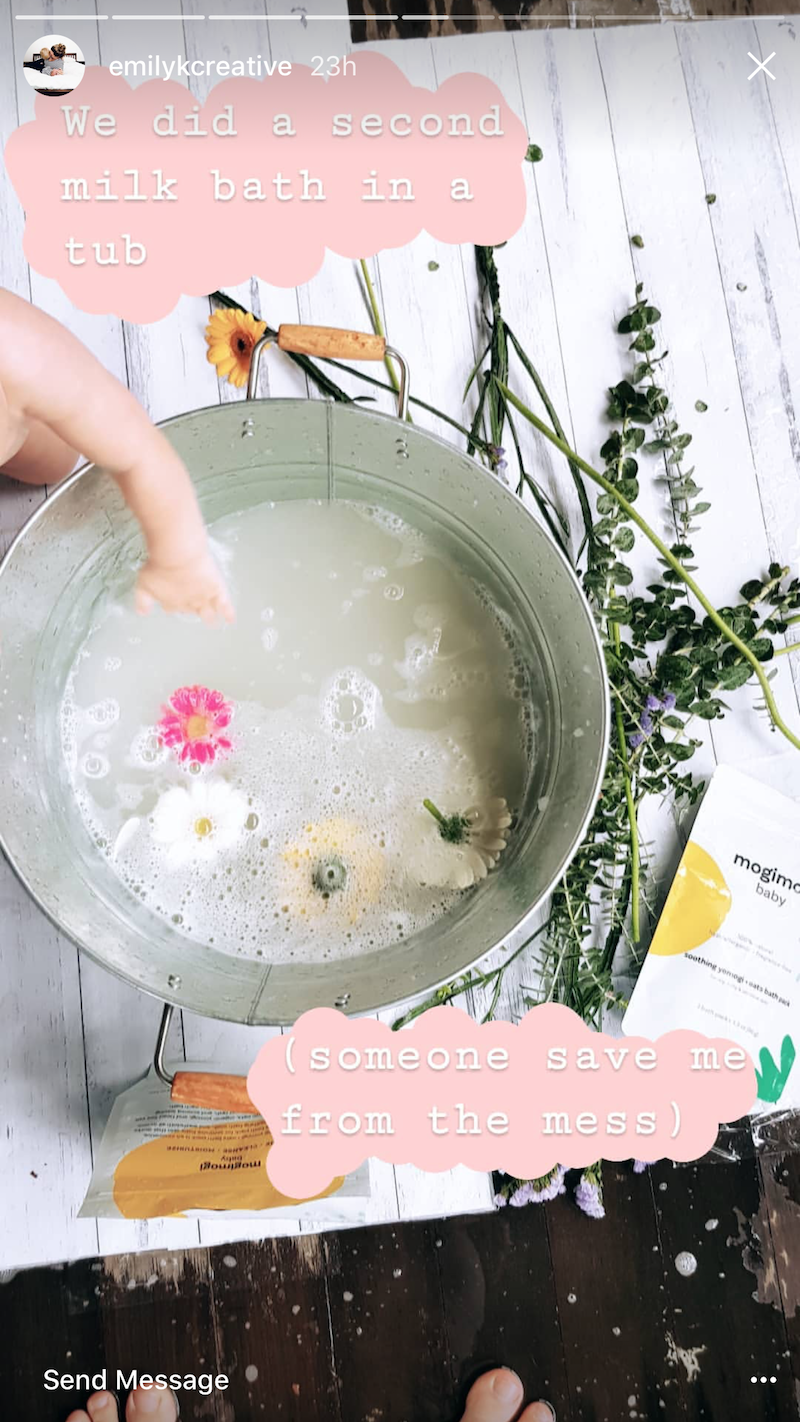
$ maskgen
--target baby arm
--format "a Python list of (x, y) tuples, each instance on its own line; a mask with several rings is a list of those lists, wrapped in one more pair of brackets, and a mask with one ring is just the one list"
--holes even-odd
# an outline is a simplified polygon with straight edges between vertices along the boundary
[(146, 613), (157, 601), (169, 612), (192, 612), (211, 623), (220, 615), (231, 621), (233, 612), (225, 586), (208, 547), (206, 531), (186, 467), (162, 433), (156, 429), (138, 402), (82, 345), (54, 320), (8, 292), (0, 292), (0, 382), (9, 410), (11, 427), (23, 431), (14, 454), (3, 467), (10, 475), (39, 482), (53, 482), (71, 467), (69, 456), (75, 450), (112, 474), (144, 533), (148, 557), (137, 582), (137, 609)]

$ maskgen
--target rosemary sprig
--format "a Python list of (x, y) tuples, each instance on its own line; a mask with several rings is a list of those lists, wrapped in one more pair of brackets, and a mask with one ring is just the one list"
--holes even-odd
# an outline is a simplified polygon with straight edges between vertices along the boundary
[[(460, 996), (472, 990), (487, 987), (491, 984), (495, 984), (495, 995), (493, 1005), (496, 1005), (505, 972), (544, 932), (545, 924), (521, 944), (498, 966), (486, 972), (476, 969), (453, 982), (442, 986), (429, 998), (411, 1008), (392, 1023), (392, 1030), (396, 1031), (408, 1025), (434, 1006), (447, 1005)], [(491, 1019), (491, 1009), (484, 1017), (484, 1022)]]
[[(503, 441), (507, 423), (514, 446), (518, 469), (517, 494), (521, 495), (525, 487), (529, 490), (552, 536), (568, 557), (569, 526), (566, 518), (526, 466), (512, 411), (500, 389), (500, 383), (509, 379), (509, 345), (513, 348), (539, 392), (549, 416), (560, 430), (558, 418), (538, 373), (503, 316), (498, 272), (493, 248), (476, 246), (476, 260), (486, 297), (487, 309), (485, 314), (489, 335), (485, 349), (473, 369), (465, 387), (464, 399), (476, 381), (479, 385), (479, 396), (471, 427), (468, 454), (479, 448), (481, 431), (488, 442), (489, 465), (497, 472), (504, 473), (506, 465)], [(584, 519), (585, 536), (577, 557), (591, 537), (592, 520), (585, 489), (579, 472), (575, 469), (573, 473)], [(489, 359), (489, 369), (480, 372), (487, 355)]]

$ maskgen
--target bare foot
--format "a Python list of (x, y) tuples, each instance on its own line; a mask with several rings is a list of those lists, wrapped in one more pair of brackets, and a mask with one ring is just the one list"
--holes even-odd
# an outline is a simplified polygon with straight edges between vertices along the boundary
[[(516, 1374), (502, 1367), (482, 1375), (470, 1389), (462, 1422), (555, 1422), (555, 1414), (549, 1404), (541, 1401), (530, 1404), (520, 1413), (524, 1397), (522, 1384)], [(139, 1388), (129, 1395), (125, 1411), (125, 1422), (176, 1422), (178, 1414), (173, 1392)], [(86, 1409), (72, 1412), (66, 1422), (118, 1422), (118, 1411), (115, 1398), (108, 1392), (100, 1392), (89, 1397)]]
[[(468, 1395), (462, 1422), (555, 1422), (555, 1413), (547, 1402), (535, 1402), (520, 1412), (524, 1399), (523, 1385), (515, 1373), (509, 1369), (499, 1368), (482, 1375), (473, 1385)], [(104, 1417), (97, 1422), (106, 1422)]]
[[(125, 1409), (125, 1422), (176, 1422), (178, 1410), (174, 1394), (170, 1390), (148, 1389), (138, 1388), (129, 1395)], [(66, 1422), (120, 1422), (116, 1399), (109, 1391), (94, 1393), (88, 1399), (85, 1410), (78, 1410), (71, 1413)]]

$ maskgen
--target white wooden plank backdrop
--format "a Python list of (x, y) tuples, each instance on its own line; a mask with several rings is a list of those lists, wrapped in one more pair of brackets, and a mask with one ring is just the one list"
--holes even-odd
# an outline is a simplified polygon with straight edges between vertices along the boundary
[[(695, 440), (692, 450), (712, 511), (696, 541), (705, 587), (721, 602), (772, 559), (800, 562), (800, 440), (796, 419), (800, 390), (800, 129), (800, 50), (792, 21), (771, 19), (575, 31), (552, 31), (399, 42), (382, 47), (416, 84), (433, 87), (455, 72), (478, 71), (495, 79), (545, 152), (545, 162), (526, 168), (529, 202), (525, 227), (498, 255), (506, 315), (532, 354), (571, 437), (590, 459), (604, 438), (603, 391), (627, 371), (624, 349), (614, 330), (639, 278), (664, 313), (667, 383)], [(158, 1021), (159, 1007), (79, 956), (38, 914), (5, 866), (0, 864), (0, 945), (5, 1136), (0, 1268), (132, 1250), (178, 1247), (264, 1233), (263, 1224), (78, 1221), (76, 1215), (112, 1098), (147, 1069)], [(21, 255), (22, 213), (0, 168), (0, 283), (55, 314), (160, 418), (238, 396), (205, 361), (206, 301), (184, 299), (168, 319), (142, 328), (72, 309), (55, 285), (29, 270)], [(425, 235), (370, 262), (390, 339), (411, 359), (414, 384), (433, 403), (458, 417), (464, 381), (479, 349), (478, 293), (472, 249), (445, 247)], [(156, 30), (160, 53), (204, 58), (259, 53), (298, 62), (351, 49), (344, 0), (326, 0), (326, 20), (304, 22), (289, 0), (238, 0), (236, 22), (164, 20)], [(296, 319), (348, 326), (369, 324), (354, 264), (330, 255), (318, 277), (298, 290), (277, 289), (257, 278), (234, 294), (273, 323)], [(489, 1178), (460, 1169), (439, 1177), (374, 1166), (374, 1220), (488, 1208)], [(60, 13), (87, 18), (64, 23), (92, 64), (154, 52), (152, 26), (130, 20), (96, 21), (93, 0), (54, 0), (52, 29)], [(782, 751), (744, 689), (731, 715), (708, 731), (696, 768), (709, 771), (717, 759), (740, 763)], [(173, 1034), (172, 1053), (245, 1069), (266, 1033), (183, 1015)], [(0, 15), (0, 128), (3, 137), (32, 116), (34, 95), (20, 75), (21, 55), (41, 31), (41, 22), (17, 22)], [(545, 443), (526, 431), (523, 443), (543, 482), (574, 516), (571, 483)], [(663, 878), (677, 857), (680, 830), (664, 810), (647, 818), (652, 867)], [(6, 544), (41, 495), (0, 480), (0, 548)], [(263, 394), (313, 394), (288, 361), (268, 360)], [(508, 975), (499, 1009), (517, 1015), (534, 968), (523, 956)], [(776, 690), (788, 721), (799, 728), (797, 664), (780, 662)], [(654, 524), (669, 522), (663, 495), (655, 483), (643, 488), (641, 508)], [(776, 80), (747, 81), (748, 55), (774, 51)], [(643, 582), (655, 567), (647, 547), (635, 554)], [(137, 14), (138, 0), (115, 0), (114, 15)], [(208, 13), (198, 0), (182, 0), (185, 17)], [(209, 80), (191, 82), (195, 97), (206, 98)], [(642, 233), (644, 248), (630, 247), (633, 232)]]

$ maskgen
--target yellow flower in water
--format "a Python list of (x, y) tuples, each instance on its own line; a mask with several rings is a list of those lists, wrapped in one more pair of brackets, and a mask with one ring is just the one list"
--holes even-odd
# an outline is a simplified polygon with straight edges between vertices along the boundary
[(266, 330), (266, 324), (249, 313), (235, 309), (225, 309), (214, 312), (206, 328), (207, 360), (216, 366), (218, 377), (227, 378), (229, 383), (239, 388), (244, 387), (248, 379), (253, 348)]
[(384, 879), (385, 857), (381, 849), (364, 829), (352, 821), (340, 817), (306, 825), (297, 841), (287, 846), (282, 855), (284, 870), (282, 881), (284, 907), (293, 915), (310, 919), (328, 912), (343, 912), (351, 923), (356, 923), (365, 908), (378, 900)]

